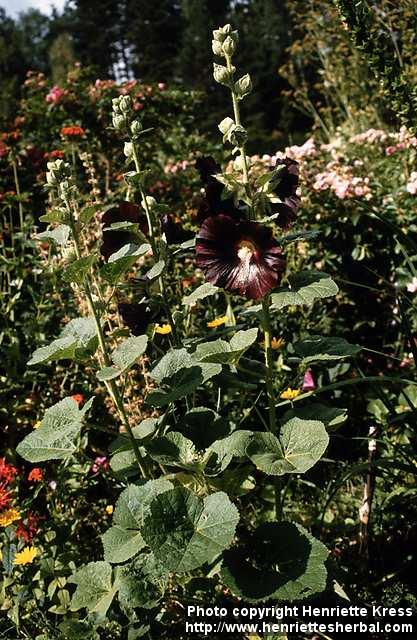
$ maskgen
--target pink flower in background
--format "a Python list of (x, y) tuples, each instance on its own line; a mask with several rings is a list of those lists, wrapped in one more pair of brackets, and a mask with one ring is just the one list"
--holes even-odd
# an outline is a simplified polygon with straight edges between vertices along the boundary
[(55, 85), (50, 91), (45, 98), (46, 102), (56, 105), (59, 104), (62, 98), (65, 94), (66, 92), (57, 85)]
[(316, 387), (315, 381), (313, 377), (311, 369), (307, 369), (307, 370), (304, 375), (303, 383), (302, 387), (302, 391), (307, 391), (314, 390)]
[(164, 91), (166, 88), (166, 84), (162, 82), (159, 82), (158, 85), (158, 89), (162, 91)]
[(101, 471), (105, 471), (109, 468), (109, 464), (108, 460), (106, 456), (99, 456), (97, 457), (96, 457), (94, 462), (91, 468), (91, 472), (93, 473), (97, 473)]

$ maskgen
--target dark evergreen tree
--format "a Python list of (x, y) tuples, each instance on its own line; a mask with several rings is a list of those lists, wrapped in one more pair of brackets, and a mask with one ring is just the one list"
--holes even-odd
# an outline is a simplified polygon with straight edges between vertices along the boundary
[(181, 43), (181, 16), (179, 3), (174, 0), (126, 0), (124, 20), (126, 28), (124, 35), (129, 47), (129, 55), (131, 59), (132, 69), (135, 76), (143, 80), (162, 81), (171, 81), (175, 76), (176, 61), (179, 54)]

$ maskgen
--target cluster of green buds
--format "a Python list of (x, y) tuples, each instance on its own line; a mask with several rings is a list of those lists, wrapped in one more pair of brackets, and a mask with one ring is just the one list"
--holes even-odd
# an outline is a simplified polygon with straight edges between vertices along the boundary
[(241, 100), (252, 91), (252, 83), (249, 74), (246, 74), (236, 81), (234, 79), (236, 68), (232, 65), (231, 61), (237, 47), (238, 37), (238, 32), (232, 29), (231, 25), (228, 24), (223, 27), (213, 31), (212, 50), (215, 55), (226, 59), (226, 66), (220, 64), (214, 63), (214, 79), (219, 83), (229, 87), (234, 94), (237, 100)]
[(245, 128), (241, 125), (239, 111), (238, 102), (250, 93), (252, 89), (252, 83), (249, 74), (246, 74), (237, 80), (235, 80), (236, 69), (232, 63), (232, 57), (236, 50), (238, 41), (238, 32), (232, 29), (231, 24), (225, 26), (213, 31), (212, 49), (215, 55), (224, 58), (226, 63), (225, 65), (214, 62), (214, 69), (213, 73), (215, 81), (229, 88), (232, 95), (234, 111), (234, 119), (227, 117), (219, 124), (219, 128), (223, 136), (223, 141), (232, 144), (236, 150), (242, 150), (247, 138), (247, 133)]
[(138, 119), (134, 118), (133, 103), (130, 95), (125, 95), (114, 98), (112, 101), (112, 123), (115, 130), (121, 133), (126, 134), (133, 140), (137, 139), (143, 131), (142, 123)]
[(61, 158), (47, 163), (46, 183), (46, 187), (50, 189), (56, 189), (60, 198), (64, 201), (68, 200), (69, 196), (73, 193), (76, 188), (72, 180), (71, 166)]

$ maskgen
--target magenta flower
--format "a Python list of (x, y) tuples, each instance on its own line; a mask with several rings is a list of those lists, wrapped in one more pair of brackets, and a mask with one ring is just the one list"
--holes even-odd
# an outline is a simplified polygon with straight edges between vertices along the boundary
[(62, 97), (65, 95), (65, 90), (61, 89), (58, 85), (55, 85), (46, 96), (45, 99), (47, 103), (57, 104), (61, 101)]
[(93, 473), (97, 473), (100, 471), (105, 471), (109, 469), (109, 464), (108, 460), (106, 456), (97, 456), (94, 461), (94, 462), (91, 467), (91, 472)]
[(196, 264), (203, 272), (207, 281), (228, 291), (239, 294), (251, 299), (259, 299), (263, 297), (279, 284), (285, 265), (285, 260), (282, 255), (281, 248), (273, 236), (271, 229), (256, 222), (237, 220), (228, 215), (219, 214), (206, 218), (197, 236), (196, 243)]
[(303, 383), (302, 387), (302, 391), (308, 391), (316, 389), (316, 386), (314, 378), (311, 369), (307, 369), (307, 370), (304, 375)]

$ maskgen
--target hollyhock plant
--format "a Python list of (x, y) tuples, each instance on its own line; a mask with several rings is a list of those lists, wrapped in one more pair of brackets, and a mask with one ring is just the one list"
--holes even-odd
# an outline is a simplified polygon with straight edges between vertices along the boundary
[(207, 281), (226, 290), (255, 300), (263, 297), (279, 284), (285, 267), (285, 261), (282, 255), (282, 250), (278, 243), (273, 237), (271, 229), (251, 221), (237, 221), (233, 218), (223, 214), (206, 218), (197, 236), (196, 243), (196, 264), (203, 272)]

